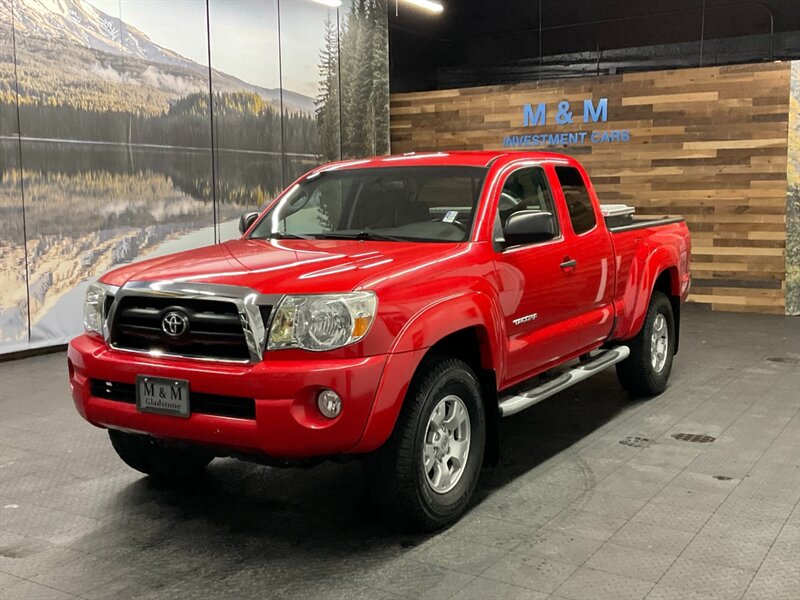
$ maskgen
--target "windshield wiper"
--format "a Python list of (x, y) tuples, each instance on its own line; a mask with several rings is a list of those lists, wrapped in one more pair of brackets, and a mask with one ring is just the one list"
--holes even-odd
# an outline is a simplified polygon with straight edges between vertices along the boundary
[(408, 239), (369, 231), (361, 231), (356, 233), (330, 232), (316, 234), (317, 238), (345, 239), (364, 240), (395, 241), (409, 241)]
[(264, 239), (297, 239), (310, 240), (315, 238), (309, 235), (300, 234), (285, 232), (272, 232)]

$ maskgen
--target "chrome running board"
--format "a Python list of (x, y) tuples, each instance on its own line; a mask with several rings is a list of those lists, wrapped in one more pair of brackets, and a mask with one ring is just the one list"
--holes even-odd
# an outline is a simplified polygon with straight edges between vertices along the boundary
[(498, 406), (500, 416), (505, 417), (515, 414), (570, 387), (627, 358), (630, 353), (629, 347), (622, 345), (604, 351), (586, 362), (582, 363), (547, 382), (516, 394), (505, 397), (501, 397)]

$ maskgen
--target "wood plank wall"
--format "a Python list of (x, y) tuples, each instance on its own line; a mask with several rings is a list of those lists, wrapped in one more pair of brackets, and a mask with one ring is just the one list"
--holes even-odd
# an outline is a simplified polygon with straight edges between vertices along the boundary
[[(653, 215), (680, 214), (686, 218), (693, 236), (693, 290), (690, 299), (718, 310), (783, 313), (785, 286), (787, 151), (790, 68), (789, 62), (661, 71), (576, 79), (391, 95), (390, 120), (392, 152), (503, 148), (503, 136), (578, 131), (629, 130), (631, 140), (626, 143), (601, 143), (540, 148), (568, 153), (582, 161), (591, 175), (602, 203), (624, 202), (636, 206), (639, 214)], [(583, 124), (583, 99), (608, 97), (608, 122)], [(534, 127), (523, 127), (523, 105), (547, 104), (547, 123)], [(574, 124), (557, 126), (554, 118), (558, 102), (569, 100)]]

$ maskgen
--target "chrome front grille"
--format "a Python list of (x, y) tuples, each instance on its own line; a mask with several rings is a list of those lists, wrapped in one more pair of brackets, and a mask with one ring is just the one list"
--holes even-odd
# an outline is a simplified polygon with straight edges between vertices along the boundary
[[(250, 356), (239, 313), (234, 303), (230, 302), (207, 300), (186, 300), (138, 296), (127, 296), (120, 299), (111, 328), (111, 341), (116, 347), (144, 351), (153, 351), (192, 357), (210, 357), (234, 360), (249, 360)], [(180, 315), (186, 320), (185, 332), (178, 336), (172, 336), (162, 324), (166, 315)]]
[(145, 353), (152, 355), (235, 362), (255, 362), (261, 359), (265, 345), (266, 329), (272, 308), (279, 298), (259, 294), (248, 288), (210, 284), (177, 284), (170, 282), (133, 282), (121, 287), (107, 306), (104, 333), (109, 346), (117, 350)]

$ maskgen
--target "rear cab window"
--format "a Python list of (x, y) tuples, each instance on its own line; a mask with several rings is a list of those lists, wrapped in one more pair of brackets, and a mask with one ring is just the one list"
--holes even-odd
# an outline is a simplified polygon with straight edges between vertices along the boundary
[(562, 189), (574, 233), (578, 235), (585, 233), (593, 229), (597, 222), (593, 204), (583, 177), (577, 168), (564, 166), (556, 166), (555, 171)]

